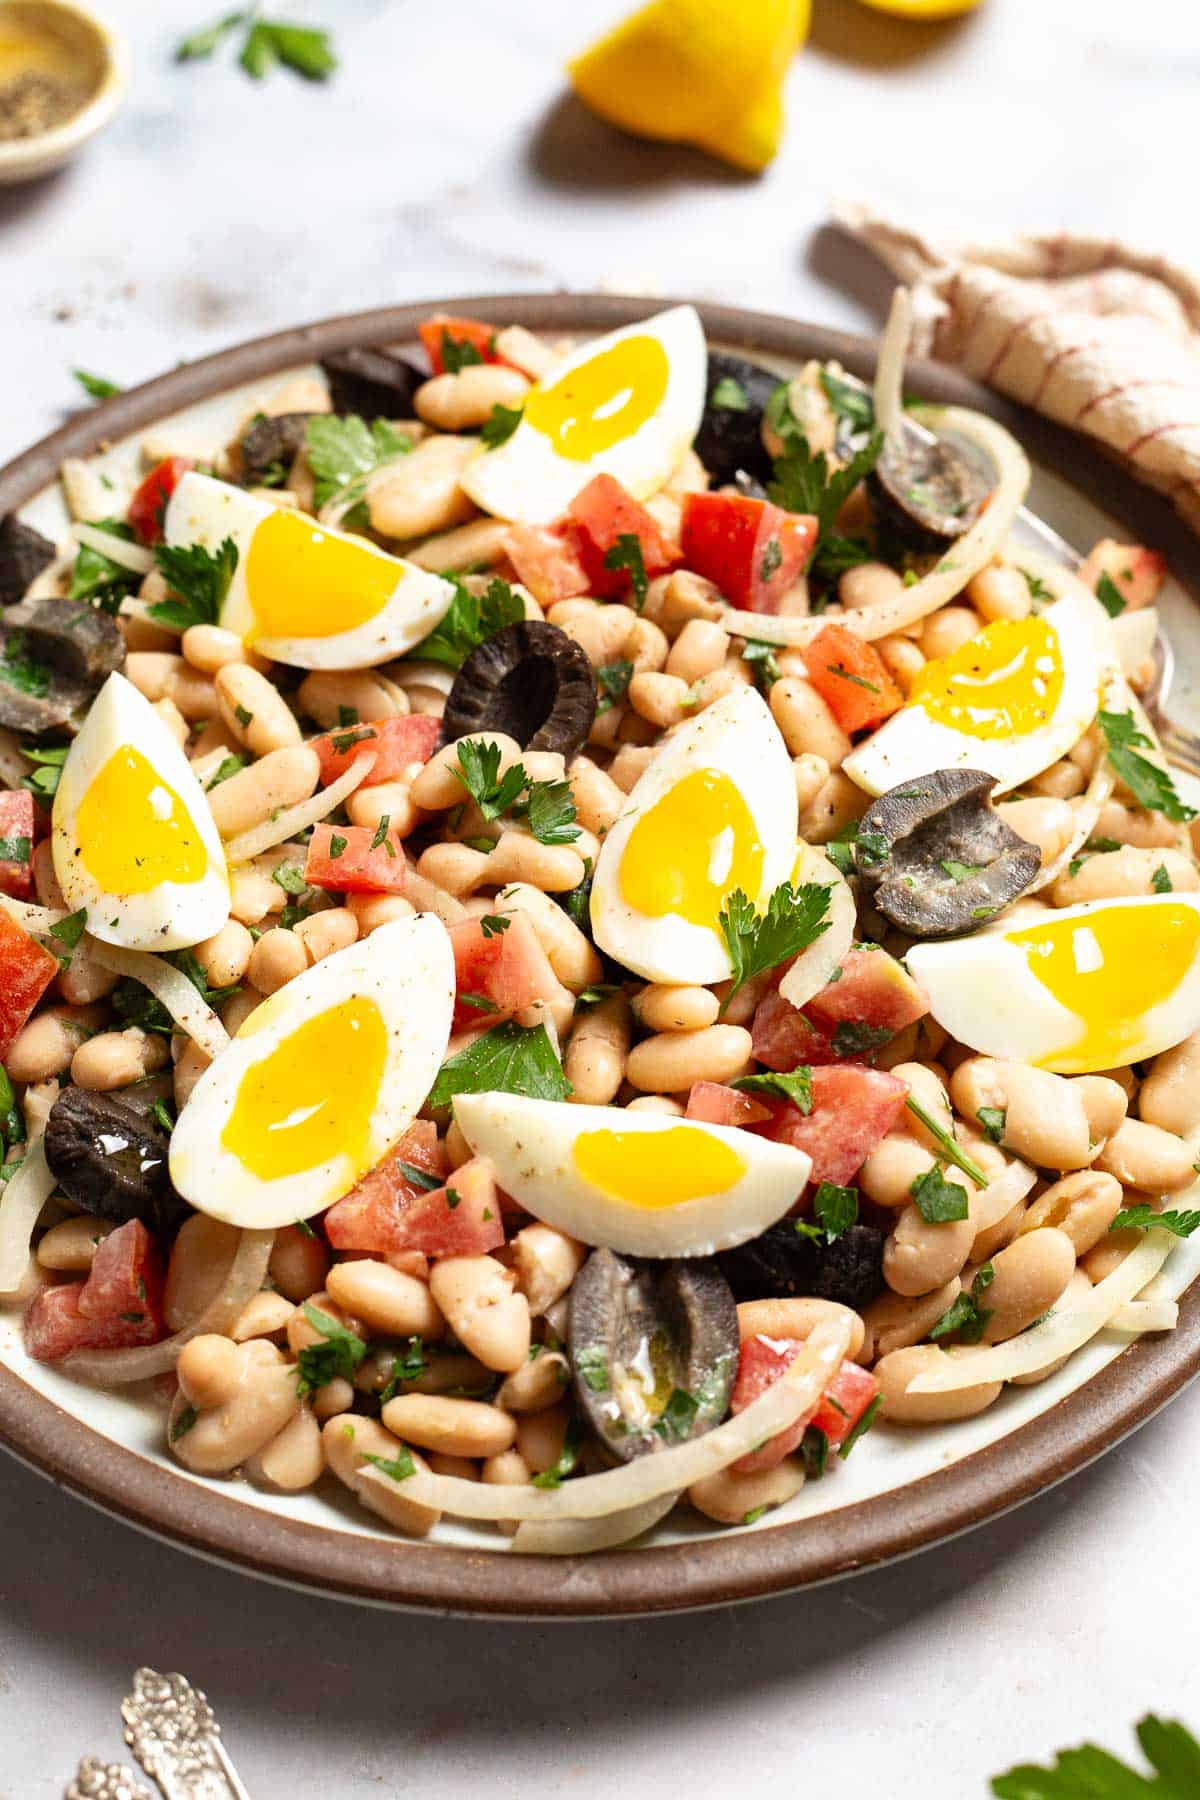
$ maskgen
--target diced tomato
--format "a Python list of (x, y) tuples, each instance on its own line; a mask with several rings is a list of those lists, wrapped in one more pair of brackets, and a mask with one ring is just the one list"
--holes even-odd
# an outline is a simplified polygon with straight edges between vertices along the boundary
[(794, 1007), (774, 989), (764, 996), (756, 1009), (752, 1024), (752, 1044), (754, 1057), (769, 1069), (787, 1072), (802, 1064), (817, 1065), (836, 1063), (839, 1059), (830, 1033), (820, 1029), (801, 1011)]
[(143, 480), (136, 490), (128, 508), (127, 518), (137, 537), (144, 544), (155, 544), (161, 541), (163, 534), (163, 520), (166, 506), (182, 476), (194, 466), (193, 459), (175, 456), (161, 461)]
[(167, 1333), (162, 1310), (164, 1273), (161, 1255), (146, 1227), (136, 1220), (127, 1222), (100, 1242), (87, 1281), (40, 1289), (26, 1310), (24, 1325), (26, 1349), (36, 1360), (55, 1361), (78, 1350), (128, 1348), (157, 1342)]
[(442, 1181), (448, 1171), (444, 1152), (438, 1141), (436, 1127), (431, 1121), (416, 1119), (387, 1155), (326, 1213), (323, 1224), (330, 1244), (336, 1249), (355, 1249), (386, 1254), (393, 1250), (411, 1248), (405, 1235), (404, 1215), (415, 1197), (429, 1190), (405, 1173), (404, 1165)]
[(628, 598), (632, 591), (631, 572), (625, 567), (610, 568), (605, 558), (618, 547), (621, 537), (634, 537), (638, 540), (644, 572), (651, 579), (676, 567), (681, 560), (679, 547), (668, 537), (650, 512), (633, 498), (610, 474), (599, 474), (586, 484), (569, 504), (568, 515), (575, 528), (579, 556), (589, 581), (589, 591), (604, 598)]
[(477, 352), (479, 360), (489, 363), (502, 361), (495, 348), (496, 326), (482, 321), (440, 314), (436, 314), (419, 324), (418, 331), (421, 341), (429, 357), (434, 375), (446, 372), (442, 341), (447, 337), (455, 344), (466, 344)]
[(920, 986), (896, 959), (883, 949), (854, 947), (841, 958), (841, 975), (808, 1001), (806, 1010), (819, 1027), (835, 1027), (840, 1023), (855, 1023), (894, 1035), (929, 1012), (928, 999)]
[(499, 1024), (535, 1001), (555, 998), (561, 988), (527, 915), (520, 913), (508, 915), (509, 923), (503, 930), (490, 921), (467, 917), (448, 928), (455, 959), (457, 996), (453, 1024), (454, 1031)]
[(377, 844), (378, 832), (366, 827), (317, 824), (308, 847), (304, 872), (305, 883), (333, 891), (351, 893), (400, 893), (406, 885), (407, 867), (402, 840), (390, 829)]
[(32, 793), (26, 790), (0, 790), (0, 891), (20, 900), (30, 899), (33, 891), (31, 855), (37, 828), (35, 801)]
[(376, 761), (362, 786), (371, 786), (404, 778), (409, 771), (429, 760), (437, 746), (441, 728), (440, 720), (433, 716), (413, 714), (332, 730), (309, 741), (321, 761), (321, 786), (328, 786), (343, 775), (357, 757), (374, 754)]
[(485, 1158), (474, 1158), (452, 1172), (443, 1187), (415, 1194), (396, 1223), (398, 1247), (433, 1257), (482, 1255), (498, 1247), (505, 1239), (502, 1213), (491, 1163)]
[(0, 1062), (6, 1057), (13, 1040), (60, 969), (57, 960), (16, 923), (7, 912), (0, 910)]
[(1095, 592), (1102, 575), (1108, 575), (1129, 610), (1135, 610), (1154, 604), (1167, 573), (1167, 565), (1164, 556), (1141, 545), (1123, 545), (1111, 539), (1103, 539), (1096, 544), (1080, 567), (1079, 576)]
[(876, 727), (903, 706), (903, 696), (875, 648), (845, 626), (830, 622), (801, 650), (810, 680), (844, 730), (850, 733)]
[(566, 521), (548, 525), (515, 525), (510, 528), (505, 543), (506, 553), (519, 579), (542, 607), (590, 592), (589, 577), (581, 559), (576, 535)]
[(817, 520), (811, 515), (790, 513), (765, 500), (736, 494), (690, 493), (684, 498), (682, 524), (682, 557), (688, 568), (714, 582), (734, 607), (764, 613), (778, 613), (782, 598), (806, 567), (817, 537)]
[[(880, 1390), (876, 1378), (853, 1363), (844, 1361), (812, 1414), (773, 1436), (762, 1447), (737, 1460), (732, 1467), (740, 1473), (761, 1472), (775, 1467), (799, 1446), (809, 1424), (825, 1432), (832, 1448), (841, 1444)], [(730, 1402), (731, 1413), (740, 1413), (779, 1379), (803, 1347), (800, 1339), (770, 1338), (759, 1335), (746, 1340), (741, 1346), (738, 1370)]]
[(809, 1424), (824, 1432), (832, 1448), (838, 1448), (851, 1433), (880, 1391), (880, 1384), (875, 1376), (854, 1362), (844, 1361), (838, 1374), (828, 1386)]
[(846, 1185), (896, 1121), (909, 1091), (908, 1084), (897, 1076), (853, 1063), (812, 1068), (812, 1111), (806, 1115), (790, 1101), (773, 1102), (771, 1120), (749, 1128), (758, 1134), (804, 1151), (812, 1161), (811, 1181)]
[(751, 1094), (714, 1082), (705, 1080), (694, 1083), (689, 1094), (685, 1117), (725, 1126), (740, 1127), (769, 1120), (772, 1116), (770, 1106), (765, 1105)]

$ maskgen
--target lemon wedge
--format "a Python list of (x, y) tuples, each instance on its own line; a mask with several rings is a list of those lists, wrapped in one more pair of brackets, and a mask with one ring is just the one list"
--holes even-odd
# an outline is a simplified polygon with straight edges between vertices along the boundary
[(645, 138), (696, 145), (743, 170), (758, 172), (772, 160), (780, 144), (784, 123), (782, 87), (791, 56), (807, 34), (812, 0), (672, 0), (651, 0), (573, 60), (568, 69), (578, 95), (601, 117), (627, 131)]

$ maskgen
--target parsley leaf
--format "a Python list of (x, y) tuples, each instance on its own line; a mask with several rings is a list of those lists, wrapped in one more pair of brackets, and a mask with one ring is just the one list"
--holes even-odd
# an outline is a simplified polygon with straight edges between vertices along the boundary
[(503, 934), (509, 927), (511, 923), (510, 917), (505, 915), (487, 914), (480, 919), (482, 934), (485, 940)]
[[(314, 479), (314, 499), (319, 509), (336, 496), (359, 502), (365, 492), (367, 476), (382, 464), (411, 450), (409, 437), (395, 431), (387, 421), (376, 418), (369, 427), (358, 415), (319, 414), (309, 420), (306, 433), (306, 454)], [(352, 522), (348, 514), (345, 523)]]
[(364, 1459), (393, 1480), (399, 1482), (407, 1479), (415, 1473), (416, 1466), (407, 1447), (401, 1444), (397, 1456), (390, 1459), (373, 1453), (364, 1453)]
[(873, 1026), (859, 1021), (841, 1020), (836, 1024), (832, 1041), (833, 1051), (838, 1057), (851, 1058), (874, 1051), (895, 1036), (891, 1028), (884, 1026)]
[[(98, 551), (82, 543), (77, 552), (68, 593), (69, 598), (90, 603), (112, 613), (117, 612), (121, 600), (139, 587), (141, 577)], [(98, 529), (109, 535), (133, 542), (133, 529), (122, 520), (104, 519), (90, 522)]]
[(819, 539), (810, 565), (817, 573), (834, 573), (824, 567), (822, 541), (832, 533), (838, 513), (848, 497), (874, 467), (883, 448), (883, 434), (875, 431), (866, 445), (855, 453), (844, 467), (832, 470), (823, 452), (813, 453), (803, 433), (793, 426), (786, 440), (784, 453), (774, 463), (774, 480), (768, 485), (768, 498), (790, 512), (816, 515)]
[(458, 766), (454, 772), (477, 806), (484, 819), (492, 822), (513, 806), (525, 788), (526, 780), (523, 765), (517, 763), (500, 775), (501, 750), (495, 741), (462, 740), (457, 747)]
[(744, 891), (735, 888), (718, 917), (732, 966), (733, 981), (720, 1010), (724, 1012), (737, 989), (754, 976), (772, 969), (812, 944), (829, 926), (830, 889), (818, 883), (796, 887), (784, 882), (771, 893), (765, 914), (759, 914)]
[(43, 697), (49, 692), (51, 677), (50, 669), (27, 655), (25, 634), (18, 630), (10, 630), (5, 637), (0, 669), (4, 682), (13, 689), (33, 697)]
[(515, 432), (523, 417), (523, 407), (507, 407), (498, 403), (493, 405), (489, 418), (483, 425), (480, 432), (481, 441), (488, 448), (495, 448), (506, 442)]
[(623, 533), (618, 536), (615, 543), (604, 556), (604, 568), (611, 570), (625, 570), (629, 573), (631, 591), (636, 610), (640, 614), (647, 598), (649, 582), (645, 567), (641, 541), (636, 533)]
[(997, 1800), (1144, 1800), (1193, 1800), (1200, 1791), (1200, 1744), (1180, 1722), (1161, 1719), (1150, 1713), (1136, 1726), (1139, 1745), (1156, 1773), (1154, 1778), (1144, 1775), (1097, 1746), (1089, 1744), (1060, 1752), (1052, 1767), (1022, 1764), (992, 1779), (991, 1791)]
[(857, 1442), (870, 1430), (882, 1408), (882, 1395), (876, 1395), (842, 1443), (838, 1453), (841, 1460), (847, 1460)]
[(828, 1435), (819, 1427), (807, 1426), (800, 1447), (800, 1454), (804, 1467), (806, 1478), (810, 1480), (820, 1479), (825, 1474), (830, 1448)]
[(429, 636), (416, 646), (413, 655), (457, 670), (478, 645), (502, 629), (524, 619), (524, 604), (508, 583), (498, 578), (492, 580), (483, 596), (473, 595), (461, 580), (448, 576), (455, 588), (455, 595), (448, 610)]
[(245, 759), (241, 754), (232, 753), (224, 757), (208, 781), (205, 785), (205, 791), (210, 792), (216, 787), (240, 771), (245, 765)]
[(440, 1177), (404, 1160), (398, 1160), (392, 1165), (408, 1183), (424, 1191), (433, 1191), (442, 1185)]
[(238, 565), (239, 552), (233, 540), (227, 536), (214, 554), (198, 544), (187, 546), (158, 545), (155, 549), (156, 565), (171, 590), (168, 599), (148, 607), (148, 616), (156, 622), (181, 631), (197, 624), (216, 624)]
[(1100, 710), (1096, 719), (1106, 741), (1108, 761), (1142, 807), (1148, 810), (1162, 812), (1169, 820), (1187, 822), (1197, 817), (1196, 810), (1180, 801), (1170, 775), (1140, 754), (1137, 746), (1151, 747), (1151, 741), (1136, 725), (1132, 711), (1118, 714)]
[(836, 416), (861, 429), (869, 430), (874, 426), (875, 418), (873, 399), (869, 390), (843, 378), (825, 367), (820, 374), (821, 386)]
[(81, 908), (51, 926), (48, 934), (64, 946), (64, 951), (53, 950), (63, 970), (70, 968), (74, 950), (87, 925), (87, 908)]
[(969, 1291), (961, 1292), (929, 1331), (929, 1338), (935, 1341), (947, 1335), (956, 1334), (963, 1343), (979, 1343), (992, 1311), (979, 1305), (979, 1300), (994, 1278), (994, 1267), (989, 1261), (979, 1269)]
[(465, 367), (482, 364), (484, 360), (482, 352), (469, 338), (460, 338), (452, 336), (446, 328), (441, 331), (440, 355), (444, 372), (452, 374), (460, 372)]
[(959, 1183), (947, 1180), (940, 1165), (936, 1165), (912, 1181), (909, 1191), (922, 1217), (929, 1223), (954, 1222), (968, 1217), (968, 1196), (965, 1188)]
[(527, 796), (521, 810), (526, 812), (530, 829), (535, 838), (543, 844), (557, 846), (570, 844), (580, 837), (580, 829), (576, 822), (576, 811), (569, 783), (564, 779), (560, 781), (535, 781), (528, 784)]
[(762, 1073), (737, 1079), (731, 1085), (740, 1091), (759, 1092), (780, 1096), (792, 1102), (805, 1115), (810, 1114), (813, 1106), (812, 1089), (812, 1068), (802, 1064), (790, 1073)]
[(566, 1100), (571, 1090), (544, 1026), (526, 1028), (509, 1021), (490, 1029), (443, 1064), (426, 1102), (431, 1111), (447, 1108), (456, 1093), (504, 1092), (557, 1101)]
[(725, 376), (718, 380), (710, 392), (708, 404), (712, 408), (726, 411), (743, 412), (750, 410), (750, 397), (744, 385), (731, 376)]
[(262, 80), (279, 62), (309, 81), (324, 81), (338, 66), (328, 32), (287, 22), (256, 19), (249, 31), (239, 59), (242, 68), (256, 80)]
[(604, 714), (616, 703), (624, 698), (634, 671), (633, 662), (625, 659), (602, 665), (596, 669), (596, 680), (600, 695), (597, 706), (597, 716)]
[(26, 759), (38, 765), (32, 773), (24, 778), (22, 785), (44, 801), (49, 801), (55, 794), (68, 751), (68, 746), (51, 746), (40, 749), (34, 746), (22, 745), (21, 750)]
[(973, 877), (982, 871), (983, 865), (969, 865), (953, 859), (942, 860), (940, 866), (945, 873), (957, 883), (961, 883)]
[(1019, 571), (1024, 577), (1035, 611), (1042, 605), (1051, 604), (1055, 598), (1054, 591), (1038, 577), (1023, 569)]
[(1005, 1130), (1007, 1113), (1006, 1109), (986, 1107), (981, 1107), (977, 1112), (976, 1116), (988, 1141), (996, 1145), (1001, 1144)]
[(1127, 603), (1112, 579), (1106, 572), (1101, 572), (1095, 591), (1096, 597), (1110, 618), (1116, 618), (1126, 610)]
[(841, 1186), (822, 1180), (816, 1190), (813, 1203), (814, 1213), (823, 1228), (826, 1242), (831, 1243), (851, 1228), (857, 1221), (859, 1208), (859, 1197), (857, 1188)]
[(676, 1387), (670, 1393), (667, 1401), (654, 1427), (655, 1434), (668, 1444), (686, 1441), (691, 1432), (699, 1409), (699, 1401), (687, 1390)]
[(190, 1431), (197, 1422), (199, 1415), (197, 1408), (190, 1403), (183, 1406), (170, 1428), (169, 1436), (171, 1442), (175, 1442)]
[(742, 651), (742, 660), (750, 665), (760, 692), (768, 693), (776, 680), (780, 679), (781, 672), (776, 657), (776, 646), (760, 640), (745, 640)]
[(1119, 1211), (1109, 1228), (1114, 1231), (1127, 1228), (1145, 1229), (1160, 1228), (1179, 1238), (1190, 1237), (1200, 1226), (1200, 1211), (1192, 1210), (1156, 1212), (1148, 1205), (1140, 1204)]
[[(179, 1028), (172, 1016), (150, 991), (134, 979), (126, 977), (119, 982), (112, 996), (112, 1004), (121, 1017), (130, 1025), (138, 1025), (144, 1030), (170, 1036)], [(165, 959), (181, 971), (196, 988), (207, 1005), (218, 1007), (240, 990), (239, 983), (218, 989), (209, 986), (203, 969), (192, 951), (184, 949), (165, 955)]]
[(238, 11), (226, 15), (210, 26), (201, 29), (181, 41), (176, 48), (175, 58), (178, 62), (206, 58), (214, 53), (228, 33), (243, 21), (245, 15)]
[(938, 1144), (943, 1158), (959, 1167), (980, 1189), (988, 1185), (988, 1177), (978, 1164), (959, 1147), (951, 1131), (942, 1126), (912, 1094), (906, 1097), (906, 1106), (930, 1133)]
[(324, 1341), (301, 1349), (298, 1355), (298, 1393), (303, 1397), (337, 1377), (350, 1381), (368, 1351), (366, 1343), (342, 1324), (310, 1302), (304, 1302), (302, 1310), (307, 1320)]
[(582, 1441), (582, 1433), (576, 1420), (572, 1419), (567, 1427), (559, 1457), (551, 1468), (532, 1477), (532, 1484), (538, 1488), (551, 1489), (559, 1487), (564, 1479), (571, 1475), (578, 1466)]
[(1174, 891), (1171, 878), (1165, 866), (1161, 864), (1154, 869), (1151, 879), (1153, 889), (1156, 894), (1170, 893)]
[(71, 373), (87, 395), (94, 400), (102, 401), (122, 392), (120, 385), (106, 378), (79, 368), (73, 368)]

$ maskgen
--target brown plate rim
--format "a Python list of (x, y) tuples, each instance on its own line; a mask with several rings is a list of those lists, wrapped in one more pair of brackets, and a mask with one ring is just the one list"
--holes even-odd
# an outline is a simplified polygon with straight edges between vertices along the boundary
[[(332, 1531), (245, 1505), (216, 1487), (204, 1487), (105, 1438), (0, 1364), (0, 1446), (77, 1496), (165, 1541), (255, 1575), (346, 1600), (467, 1616), (576, 1620), (661, 1614), (773, 1596), (868, 1569), (924, 1549), (1000, 1515), (1077, 1472), (1144, 1423), (1200, 1373), (1200, 1287), (1198, 1283), (1182, 1300), (1177, 1331), (1138, 1341), (1045, 1414), (951, 1466), (896, 1490), (798, 1523), (591, 1558), (544, 1558)], [(609, 329), (646, 315), (650, 302), (610, 295), (463, 296), (346, 315), (278, 332), (187, 364), (82, 413), (0, 469), (0, 514), (26, 503), (54, 478), (65, 456), (82, 456), (221, 391), (347, 347), (411, 342), (418, 321), (435, 309), (563, 332)], [(908, 389), (928, 399), (977, 407), (1014, 428), (1037, 461), (1081, 488), (1137, 538), (1163, 547), (1185, 588), (1200, 597), (1200, 550), (1173, 511), (1087, 443), (937, 364), (914, 363), (907, 374)], [(870, 375), (876, 358), (872, 341), (781, 316), (701, 303), (698, 308), (710, 340), (795, 359), (836, 357), (856, 373)]]

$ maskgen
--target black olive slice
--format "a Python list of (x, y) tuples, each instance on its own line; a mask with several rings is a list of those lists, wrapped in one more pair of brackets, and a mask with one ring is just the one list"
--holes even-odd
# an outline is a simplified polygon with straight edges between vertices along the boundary
[(48, 1165), (65, 1194), (87, 1213), (121, 1223), (136, 1218), (156, 1230), (174, 1222), (183, 1207), (170, 1184), (168, 1169), (168, 1136), (138, 1111), (112, 1095), (69, 1086), (63, 1090), (50, 1111), (45, 1132), (45, 1152)]
[(757, 1238), (719, 1256), (720, 1266), (738, 1301), (766, 1298), (814, 1296), (861, 1310), (881, 1292), (884, 1285), (882, 1269), (884, 1233), (876, 1227), (858, 1222), (828, 1244), (796, 1232), (792, 1221), (784, 1219)]
[(705, 409), (694, 447), (715, 486), (734, 483), (741, 473), (759, 483), (766, 483), (772, 477), (772, 460), (762, 441), (763, 411), (783, 378), (746, 359), (721, 351), (709, 350)]
[(321, 366), (328, 380), (334, 411), (340, 415), (355, 414), (369, 421), (379, 417), (389, 419), (413, 417), (413, 398), (417, 389), (430, 377), (404, 358), (387, 351), (369, 348), (351, 348), (322, 358)]
[(259, 415), (251, 422), (243, 433), (238, 445), (244, 476), (249, 485), (269, 480), (278, 485), (285, 480), (295, 458), (305, 446), (309, 421), (317, 415), (306, 412), (294, 412), (273, 416)]
[(54, 559), (57, 553), (55, 544), (10, 512), (0, 520), (0, 606), (10, 606), (20, 601), (33, 581)]
[(10, 607), (0, 624), (0, 724), (26, 733), (42, 733), (78, 721), (107, 676), (124, 666), (125, 642), (113, 618), (88, 604), (61, 598), (46, 598)]
[(571, 1287), (569, 1347), (576, 1397), (586, 1419), (612, 1457), (621, 1462), (703, 1434), (723, 1419), (738, 1367), (739, 1343), (736, 1309), (731, 1289), (713, 1260), (643, 1261), (598, 1248), (590, 1257)]
[(939, 439), (920, 436), (913, 430), (903, 430), (887, 442), (868, 480), (868, 489), (880, 522), (893, 530), (902, 542), (918, 550), (935, 552), (945, 548), (972, 526), (991, 486), (982, 473), (955, 448)]
[(996, 778), (984, 772), (967, 769), (943, 769), (903, 782), (875, 800), (861, 820), (855, 847), (856, 866), (878, 911), (910, 936), (921, 938), (943, 937), (977, 930), (1020, 896), (1041, 868), (1041, 853), (1000, 818), (989, 801)]
[(467, 734), (490, 730), (512, 736), (525, 749), (561, 752), (569, 762), (586, 743), (595, 717), (597, 698), (594, 672), (583, 648), (559, 628), (543, 621), (518, 621), (487, 638), (472, 651), (457, 674), (443, 715), (443, 741), (450, 742)]

